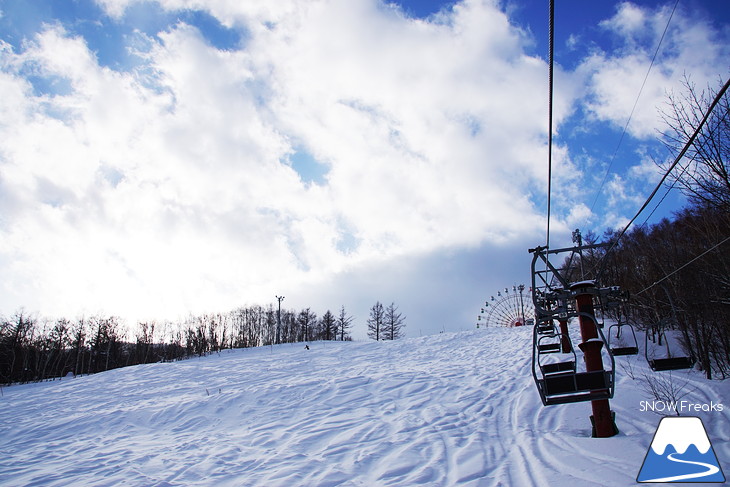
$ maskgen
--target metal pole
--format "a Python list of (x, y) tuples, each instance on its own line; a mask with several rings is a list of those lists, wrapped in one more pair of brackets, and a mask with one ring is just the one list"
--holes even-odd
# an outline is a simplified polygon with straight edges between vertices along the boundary
[(572, 349), (571, 342), (569, 338), (568, 322), (567, 319), (559, 318), (559, 327), (561, 335), (561, 347), (563, 353), (571, 353)]
[(518, 287), (520, 298), (521, 314), (522, 326), (526, 325), (525, 315), (524, 310), (524, 306), (523, 295), (524, 285), (520, 284)]
[[(599, 337), (595, 321), (581, 314), (579, 318), (582, 342), (579, 347), (584, 353), (586, 368), (588, 372), (604, 370), (601, 353), (603, 342)], [(612, 437), (617, 433), (608, 399), (592, 400), (591, 402), (593, 415), (592, 416), (595, 434), (594, 436), (600, 438)], [(573, 284), (571, 288), (575, 295), (577, 312), (584, 313), (594, 317), (593, 296), (596, 292), (595, 281), (584, 281)]]
[(583, 263), (582, 246), (582, 238), (580, 230), (576, 229), (572, 234), (572, 240), (577, 246), (579, 250), (580, 267), (581, 275), (581, 279), (585, 278)]
[(276, 343), (279, 344), (280, 342), (281, 319), (281, 301), (286, 297), (282, 296), (274, 296), (277, 298), (278, 302), (277, 323), (276, 339)]

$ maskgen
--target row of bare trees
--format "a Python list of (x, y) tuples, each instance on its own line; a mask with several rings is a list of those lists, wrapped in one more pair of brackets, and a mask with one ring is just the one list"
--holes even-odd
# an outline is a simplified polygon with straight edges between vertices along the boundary
[[(630, 310), (632, 321), (655, 331), (658, 325), (679, 329), (687, 353), (695, 358), (708, 379), (730, 377), (730, 97), (727, 93), (728, 81), (720, 88), (700, 89), (686, 77), (682, 93), (670, 93), (662, 115), (667, 127), (660, 137), (674, 157), (687, 148), (684, 158), (669, 174), (667, 185), (680, 189), (690, 203), (671, 220), (665, 219), (656, 225), (635, 227), (621, 238), (612, 252), (605, 254), (605, 249), (595, 249), (583, 256), (584, 266), (606, 265), (602, 284), (620, 286), (632, 294)], [(614, 243), (620, 235), (614, 231), (607, 231), (602, 240)], [(664, 171), (672, 168), (669, 160), (657, 164)], [(596, 236), (588, 236), (585, 243), (594, 243)], [(691, 139), (696, 130), (697, 138)]]
[(403, 329), (405, 320), (405, 316), (398, 311), (398, 307), (393, 302), (385, 308), (378, 300), (371, 308), (367, 322), (368, 328), (368, 337), (377, 341), (382, 340), (393, 340), (401, 338), (404, 334)]
[(162, 361), (171, 361), (216, 352), (226, 348), (240, 348), (318, 340), (351, 340), (350, 331), (353, 320), (342, 306), (336, 315), (327, 310), (320, 320), (309, 307), (300, 311), (281, 309), (281, 316), (272, 304), (267, 307), (256, 306), (242, 307), (227, 313), (191, 316), (179, 322), (139, 322), (134, 330), (128, 330), (118, 318), (100, 316), (70, 320), (64, 318), (53, 320), (41, 319), (21, 310), (8, 319), (0, 319), (0, 384), (37, 381), (69, 375), (89, 374), (125, 366)]
[[(630, 292), (630, 320), (650, 331), (656, 331), (658, 327), (675, 328), (681, 332), (685, 351), (695, 357), (708, 378), (730, 376), (730, 251), (730, 213), (715, 208), (694, 206), (685, 209), (672, 220), (666, 219), (650, 227), (639, 227), (624, 235), (614, 250), (606, 256), (608, 263), (601, 282), (618, 286)], [(609, 231), (604, 236), (606, 242), (616, 238), (616, 233)], [(592, 252), (593, 259), (603, 259), (603, 251)], [(591, 255), (584, 259), (590, 261)]]

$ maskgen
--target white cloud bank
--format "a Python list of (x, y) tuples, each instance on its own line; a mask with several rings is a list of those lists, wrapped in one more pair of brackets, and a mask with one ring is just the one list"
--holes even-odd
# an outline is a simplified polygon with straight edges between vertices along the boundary
[[(628, 2), (619, 3), (615, 15), (601, 23), (601, 28), (614, 37), (618, 49), (610, 53), (598, 50), (584, 62), (578, 71), (584, 71), (588, 78), (588, 98), (587, 109), (600, 120), (612, 123), (619, 129), (623, 129), (633, 108), (633, 115), (627, 130), (629, 134), (642, 139), (654, 138), (662, 127), (659, 111), (665, 103), (667, 91), (680, 88), (681, 78), (688, 73), (699, 86), (717, 85), (718, 79), (728, 74), (730, 49), (726, 42), (727, 33), (721, 33), (712, 28), (710, 21), (680, 5), (670, 19), (673, 5), (660, 6), (655, 9), (644, 8)], [(637, 103), (637, 97), (655, 55), (654, 65)], [(657, 53), (657, 47), (666, 28), (667, 32)]]
[[(3, 273), (1, 307), (6, 312), (21, 304), (45, 314), (74, 316), (80, 312), (102, 311), (137, 318), (172, 318), (186, 312), (221, 311), (246, 302), (268, 302), (279, 290), (321, 281), (338, 273), (405, 255), (426, 255), (437, 250), (521, 241), (543, 235), (546, 181), (546, 62), (524, 54), (525, 37), (491, 1), (467, 0), (427, 21), (408, 18), (398, 9), (373, 0), (249, 2), (161, 1), (164, 9), (205, 8), (225, 25), (246, 33), (239, 49), (215, 50), (197, 29), (180, 22), (155, 37), (130, 39), (129, 46), (145, 45), (138, 66), (124, 73), (100, 66), (84, 39), (70, 35), (59, 25), (48, 25), (19, 50), (0, 43), (0, 267)], [(609, 98), (627, 98), (610, 83), (637, 54), (629, 51), (619, 59), (598, 53), (574, 73), (557, 73), (566, 81), (556, 85), (556, 125), (569, 116), (581, 90), (576, 84), (589, 79), (595, 117), (613, 121), (620, 118)], [(556, 160), (568, 225), (589, 213), (585, 205), (571, 208), (571, 188), (579, 174), (566, 151), (558, 148)], [(296, 150), (304, 150), (328, 169), (322, 184), (306, 182), (287, 161)], [(99, 0), (108, 13), (123, 22), (127, 1)], [(640, 122), (635, 133), (643, 136), (646, 123)]]

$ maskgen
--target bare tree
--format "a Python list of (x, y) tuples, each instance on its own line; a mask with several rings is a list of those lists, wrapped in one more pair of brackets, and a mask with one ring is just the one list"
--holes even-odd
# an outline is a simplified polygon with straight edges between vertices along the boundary
[(385, 310), (383, 335), (385, 340), (394, 340), (402, 337), (403, 333), (402, 329), (404, 325), (405, 318), (402, 314), (398, 312), (398, 307), (392, 302)]
[(321, 319), (321, 324), (322, 338), (325, 340), (331, 340), (336, 338), (337, 334), (337, 323), (334, 316), (331, 311), (327, 310)]
[(343, 341), (350, 338), (348, 330), (352, 325), (353, 317), (347, 315), (344, 305), (342, 305), (337, 320), (336, 326), (340, 336), (340, 340)]
[[(686, 154), (681, 170), (675, 169), (670, 178), (692, 202), (700, 206), (708, 206), (718, 209), (730, 210), (730, 98), (726, 92), (714, 108), (702, 129)], [(684, 91), (679, 94), (670, 93), (662, 117), (668, 129), (661, 133), (663, 142), (673, 155), (679, 154), (701, 122), (720, 90), (708, 86), (706, 90), (699, 90), (686, 75), (682, 82)], [(659, 165), (666, 169), (671, 161)]]
[(315, 312), (314, 314), (309, 307), (300, 311), (297, 320), (301, 330), (302, 336), (301, 340), (306, 342), (310, 340), (311, 334), (311, 329), (316, 323), (317, 316)]
[(136, 338), (135, 359), (136, 363), (147, 363), (149, 358), (150, 349), (153, 345), (154, 341), (154, 336), (155, 322), (139, 322)]
[(368, 327), (368, 335), (369, 337), (378, 341), (384, 338), (382, 332), (385, 316), (383, 305), (378, 300), (371, 308), (369, 317), (367, 321)]
[(17, 311), (11, 322), (3, 322), (2, 329), (0, 353), (0, 375), (8, 383), (15, 381), (23, 382), (31, 379), (26, 375), (29, 369), (30, 351), (30, 346), (35, 325), (35, 319), (28, 315), (24, 310)]

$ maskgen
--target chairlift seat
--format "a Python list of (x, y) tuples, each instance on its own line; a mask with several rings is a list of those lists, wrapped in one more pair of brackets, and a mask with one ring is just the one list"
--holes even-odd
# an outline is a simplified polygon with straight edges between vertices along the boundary
[(629, 346), (625, 347), (617, 347), (611, 348), (611, 353), (615, 356), (638, 355), (639, 351), (638, 346)]
[(649, 360), (650, 367), (655, 371), (679, 370), (692, 368), (694, 364), (694, 360), (690, 357), (672, 357), (668, 358), (662, 358)]
[(549, 334), (553, 333), (555, 329), (554, 325), (550, 324), (540, 324), (542, 325), (537, 325), (537, 332), (540, 334)]
[(558, 342), (556, 343), (538, 344), (538, 351), (541, 353), (556, 353), (561, 351), (561, 344)]
[(542, 365), (541, 364), (540, 368), (544, 376), (568, 371), (575, 372), (576, 365), (574, 361), (566, 361), (562, 362), (559, 362)]
[(573, 372), (558, 373), (547, 375), (537, 381), (544, 405), (550, 405), (604, 399), (608, 399), (612, 396), (611, 389), (611, 373), (604, 370), (584, 372), (577, 373)]

